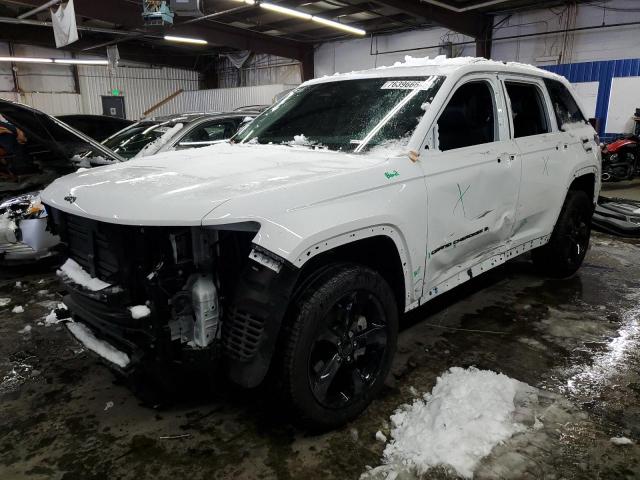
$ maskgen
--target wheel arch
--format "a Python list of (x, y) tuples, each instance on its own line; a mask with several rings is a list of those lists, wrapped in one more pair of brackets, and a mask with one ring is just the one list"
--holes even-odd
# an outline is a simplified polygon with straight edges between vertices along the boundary
[(302, 250), (293, 262), (296, 267), (300, 268), (302, 277), (325, 264), (337, 261), (358, 263), (369, 267), (381, 274), (390, 285), (394, 293), (399, 309), (403, 310), (411, 303), (412, 291), (411, 269), (419, 267), (411, 265), (409, 253), (403, 236), (396, 228), (390, 225), (381, 224), (349, 232), (317, 242)]
[(587, 196), (594, 205), (597, 200), (596, 195), (596, 173), (590, 169), (582, 169), (575, 174), (575, 175), (569, 186), (568, 191), (583, 191)]
[(383, 227), (379, 229), (370, 229), (366, 232), (353, 232), (347, 235), (353, 241), (335, 244), (329, 240), (313, 246), (305, 251), (302, 256), (309, 256), (301, 267), (297, 290), (301, 288), (318, 272), (323, 270), (326, 266), (338, 263), (355, 263), (371, 268), (382, 276), (392, 289), (399, 311), (403, 311), (410, 301), (406, 281), (409, 271), (408, 265), (404, 248), (398, 245), (392, 235), (385, 234), (391, 227)]
[(337, 264), (352, 263), (364, 265), (378, 272), (389, 284), (396, 299), (399, 313), (403, 311), (406, 304), (406, 272), (410, 271), (405, 248), (399, 234), (392, 227), (382, 226), (378, 228), (373, 227), (331, 238), (305, 249), (301, 256), (306, 259), (299, 265), (283, 260), (277, 260), (278, 267), (254, 255), (250, 256), (251, 260), (241, 276), (241, 280), (223, 325), (223, 337), (228, 375), (235, 383), (248, 388), (256, 387), (265, 377), (272, 362), (277, 343), (283, 332), (282, 325), (292, 302), (305, 286)]

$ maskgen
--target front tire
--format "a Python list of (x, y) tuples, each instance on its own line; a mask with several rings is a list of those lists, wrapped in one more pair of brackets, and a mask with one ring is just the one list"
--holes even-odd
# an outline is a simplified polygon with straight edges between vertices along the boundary
[(574, 191), (570, 190), (567, 195), (559, 217), (548, 244), (533, 250), (532, 255), (535, 266), (544, 273), (555, 278), (565, 278), (574, 274), (580, 267), (588, 250), (591, 228), (591, 221), (593, 213), (593, 206), (586, 193), (582, 191)]
[(329, 270), (306, 286), (299, 296), (290, 313), (285, 331), (280, 382), (283, 396), (292, 409), (295, 421), (307, 427), (318, 430), (335, 428), (357, 417), (380, 391), (391, 366), (396, 347), (398, 323), (398, 312), (394, 296), (388, 284), (378, 273), (364, 266), (345, 264)]

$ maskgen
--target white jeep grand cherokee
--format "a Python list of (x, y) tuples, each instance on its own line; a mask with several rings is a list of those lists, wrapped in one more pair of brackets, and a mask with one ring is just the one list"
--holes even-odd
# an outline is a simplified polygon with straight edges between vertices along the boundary
[(228, 142), (195, 151), (180, 151), (69, 175), (54, 182), (41, 196), (51, 217), (50, 228), (64, 240), (69, 258), (60, 272), (70, 290), (65, 300), (75, 319), (72, 330), (79, 339), (125, 371), (150, 367), (161, 373), (175, 362), (195, 362), (207, 369), (222, 368), (231, 379), (244, 387), (256, 387), (270, 373), (299, 420), (316, 427), (333, 427), (350, 420), (364, 410), (382, 386), (395, 353), (399, 315), (530, 249), (535, 263), (550, 275), (565, 277), (577, 271), (588, 249), (591, 217), (600, 187), (600, 159), (596, 135), (579, 107), (565, 79), (534, 67), (476, 59), (410, 59), (392, 67), (312, 80), (301, 85)]

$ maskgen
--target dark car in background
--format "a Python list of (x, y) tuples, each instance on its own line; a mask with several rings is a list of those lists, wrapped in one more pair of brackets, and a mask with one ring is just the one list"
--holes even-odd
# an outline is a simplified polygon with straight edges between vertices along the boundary
[(101, 142), (117, 132), (131, 125), (135, 121), (102, 115), (69, 114), (56, 117), (73, 128), (81, 132), (95, 140)]
[(82, 168), (119, 162), (123, 159), (99, 143), (57, 119), (38, 110), (15, 102), (0, 100), (0, 263), (9, 263), (40, 259), (51, 255), (51, 248), (59, 242), (58, 238), (45, 231), (47, 213), (39, 199), (39, 191), (57, 178), (76, 171)]

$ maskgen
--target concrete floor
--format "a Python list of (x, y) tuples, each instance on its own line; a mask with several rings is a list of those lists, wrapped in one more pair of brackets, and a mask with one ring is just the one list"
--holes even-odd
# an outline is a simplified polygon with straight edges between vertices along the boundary
[(607, 197), (621, 198), (640, 201), (640, 177), (629, 181), (619, 182), (608, 182), (602, 184), (601, 195)]
[[(640, 242), (623, 241), (595, 233), (584, 267), (571, 280), (554, 281), (535, 275), (526, 259), (517, 260), (487, 274), (404, 317), (398, 356), (385, 390), (361, 418), (339, 430), (318, 437), (293, 427), (271, 402), (268, 390), (240, 391), (222, 381), (210, 392), (188, 387), (206, 378), (183, 380), (179, 395), (162, 405), (144, 403), (91, 356), (72, 342), (61, 326), (46, 327), (38, 324), (59, 298), (55, 278), (45, 267), (0, 272), (0, 297), (12, 297), (13, 303), (0, 309), (0, 479), (229, 479), (356, 479), (370, 466), (379, 465), (383, 445), (375, 440), (376, 430), (388, 431), (388, 415), (419, 392), (430, 391), (439, 375), (452, 366), (474, 366), (501, 372), (541, 389), (537, 397), (542, 427), (519, 434), (497, 448), (481, 464), (475, 478), (640, 479), (640, 264)], [(623, 435), (637, 442), (632, 446), (614, 446), (609, 438)], [(432, 470), (421, 478), (455, 478), (443, 469)], [(23, 314), (10, 313), (15, 304), (25, 305)], [(28, 323), (31, 332), (18, 333)]]

